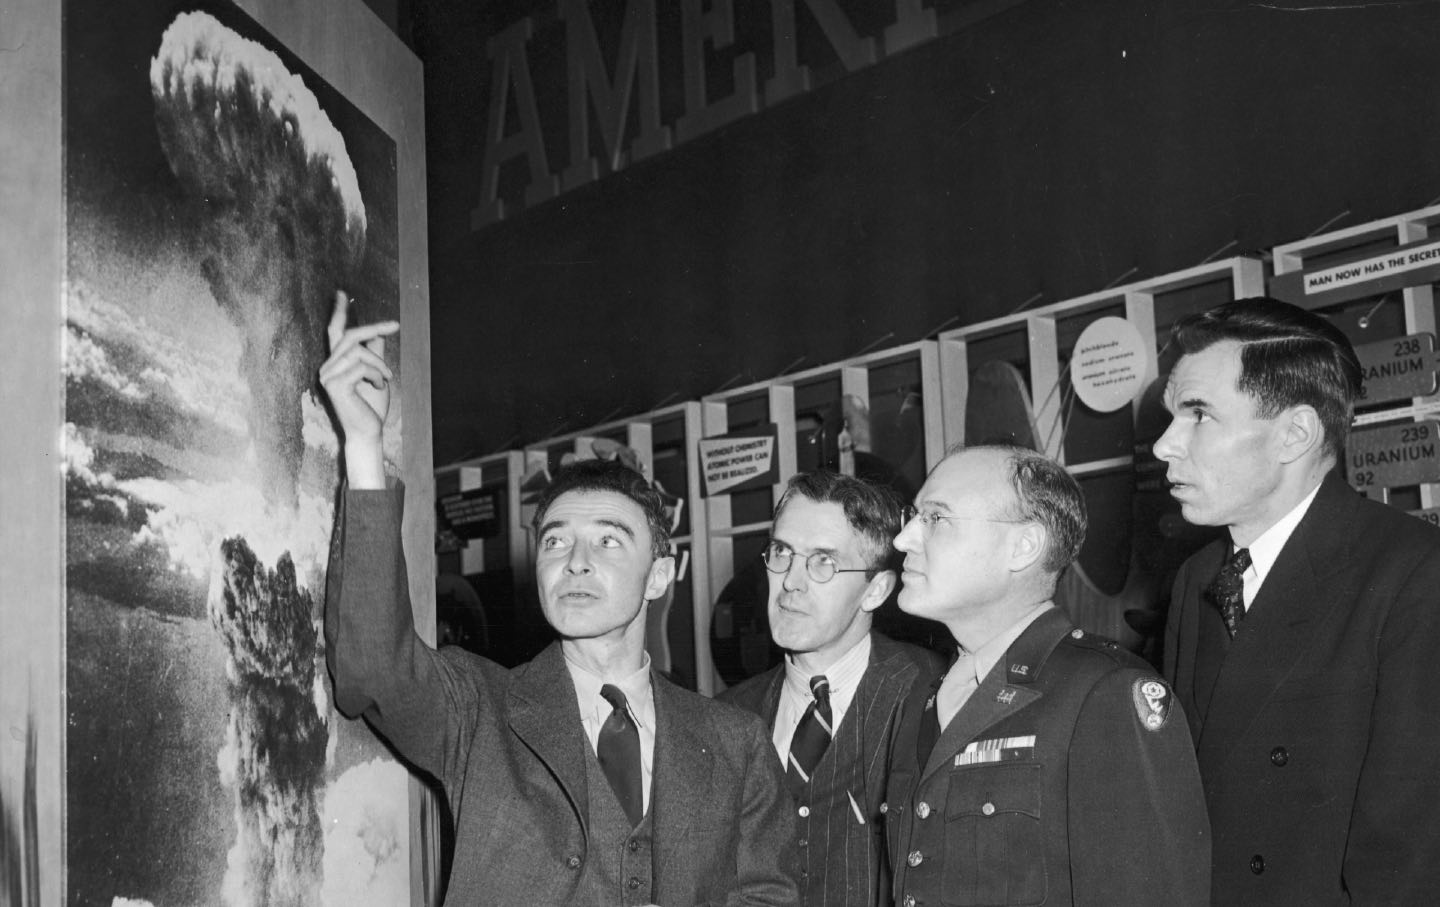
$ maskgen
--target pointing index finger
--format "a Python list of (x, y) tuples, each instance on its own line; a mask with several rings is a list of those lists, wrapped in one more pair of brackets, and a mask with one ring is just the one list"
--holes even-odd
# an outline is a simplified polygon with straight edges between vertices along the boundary
[(327, 326), (327, 333), (332, 351), (338, 344), (344, 332), (347, 320), (349, 305), (349, 296), (343, 289), (336, 289), (335, 304), (332, 316)]

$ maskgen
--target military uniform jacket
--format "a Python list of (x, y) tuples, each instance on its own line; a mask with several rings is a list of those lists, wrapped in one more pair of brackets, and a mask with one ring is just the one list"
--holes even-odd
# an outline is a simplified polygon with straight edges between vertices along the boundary
[(1229, 550), (1226, 539), (1207, 547), (1186, 562), (1177, 576), (1166, 634), (1165, 669), (1191, 722), (1214, 833), (1213, 893), (1215, 905), (1410, 905), (1440, 903), (1440, 713), (1435, 684), (1440, 657), (1440, 532), (1420, 520), (1351, 491), (1336, 471), (1328, 476), (1266, 578), (1232, 643), (1214, 606), (1203, 594)]
[(917, 688), (906, 701), (897, 733), (885, 816), (896, 902), (903, 905), (1092, 905), (1096, 907), (1196, 907), (1208, 903), (1210, 846), (1207, 820), (1188, 728), (1165, 684), (1140, 660), (1113, 643), (1075, 629), (1061, 610), (1051, 610), (1038, 617), (1015, 641), (944, 730), (923, 766), (917, 751), (922, 721), (933, 721), (934, 689)]
[[(802, 903), (812, 907), (870, 907), (890, 904), (890, 877), (885, 853), (880, 808), (884, 798), (888, 760), (895, 722), (903, 700), (917, 682), (926, 687), (942, 663), (936, 653), (872, 632), (870, 658), (850, 705), (813, 776), (807, 796), (796, 802), (797, 861), (792, 873), (799, 883)], [(718, 698), (760, 715), (773, 729), (785, 676), (783, 663), (722, 693)]]
[[(364, 716), (401, 754), (442, 783), (455, 820), (456, 847), (446, 900), (447, 904), (554, 907), (614, 903), (581, 888), (587, 860), (607, 858), (588, 829), (587, 748), (574, 689), (558, 643), (513, 671), (454, 647), (433, 651), (414, 634), (400, 535), (403, 489), (346, 492), (330, 566), (325, 617), (327, 656), (341, 713)], [(765, 727), (755, 716), (677, 687), (657, 675), (652, 676), (657, 722), (651, 794), (653, 901), (664, 905), (794, 905), (798, 898), (786, 870), (793, 846), (793, 825), (781, 767)]]

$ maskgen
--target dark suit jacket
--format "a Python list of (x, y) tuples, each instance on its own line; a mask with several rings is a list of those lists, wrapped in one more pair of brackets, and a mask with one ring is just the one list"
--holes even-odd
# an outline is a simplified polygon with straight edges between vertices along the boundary
[(1111, 641), (1076, 630), (1061, 610), (1043, 613), (1019, 636), (947, 726), (922, 766), (919, 741), (922, 721), (933, 721), (933, 687), (916, 687), (903, 705), (892, 762), (886, 819), (897, 903), (960, 905), (1090, 905), (1100, 907), (1202, 907), (1210, 896), (1208, 824), (1188, 727), (1164, 684), (1146, 664)]
[[(456, 648), (433, 651), (414, 634), (400, 536), (403, 490), (347, 492), (331, 558), (325, 619), (327, 654), (341, 713), (364, 716), (408, 759), (441, 781), (456, 823), (456, 849), (446, 903), (470, 905), (569, 905), (577, 902), (582, 867), (611, 845), (591, 839), (587, 828), (586, 741), (573, 686), (557, 642), (528, 664), (510, 670)], [(657, 719), (652, 787), (654, 898), (661, 905), (791, 905), (798, 900), (794, 884), (782, 868), (790, 858), (793, 825), (781, 768), (763, 724), (753, 716), (682, 689), (656, 675), (652, 677)]]
[[(797, 835), (807, 842), (797, 855), (802, 902), (813, 907), (865, 907), (891, 903), (880, 809), (883, 802), (890, 741), (899, 705), (917, 681), (925, 685), (941, 668), (941, 659), (934, 653), (872, 632), (869, 662), (832, 743), (816, 770), (812, 787), (831, 795), (808, 799), (806, 816), (798, 819)], [(773, 728), (784, 680), (783, 663), (720, 694), (717, 698), (759, 715)], [(863, 813), (864, 825), (857, 819), (849, 800), (852, 796)]]
[(1329, 475), (1272, 568), (1232, 643), (1225, 634), (1217, 610), (1202, 594), (1228, 551), (1228, 539), (1212, 544), (1186, 562), (1177, 576), (1167, 628), (1165, 666), (1192, 723), (1214, 834), (1213, 897), (1217, 905), (1426, 904), (1440, 899), (1440, 713), (1434, 683), (1440, 658), (1440, 530), (1349, 489), (1337, 471)]

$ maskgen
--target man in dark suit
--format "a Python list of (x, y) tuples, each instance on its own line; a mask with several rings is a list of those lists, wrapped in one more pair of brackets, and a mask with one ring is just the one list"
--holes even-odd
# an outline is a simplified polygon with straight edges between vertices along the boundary
[(768, 617), (772, 638), (786, 653), (783, 663), (722, 693), (719, 698), (760, 715), (770, 727), (775, 748), (785, 762), (795, 803), (797, 859), (794, 869), (803, 903), (812, 907), (868, 907), (891, 903), (880, 812), (893, 722), (900, 702), (919, 677), (924, 682), (939, 671), (939, 657), (916, 646), (896, 642), (871, 629), (874, 612), (887, 600), (896, 583), (891, 542), (899, 527), (901, 505), (891, 490), (858, 478), (824, 471), (793, 476), (778, 505), (764, 559), (768, 572)]
[(1093, 905), (1099, 907), (1198, 907), (1208, 902), (1210, 850), (1203, 799), (1188, 727), (1168, 687), (1143, 661), (1110, 642), (1077, 629), (1051, 601), (1059, 574), (1076, 558), (1087, 523), (1082, 492), (1063, 467), (1033, 451), (1012, 447), (973, 447), (952, 452), (932, 471), (895, 546), (906, 555), (899, 604), (904, 611), (944, 622), (961, 648), (960, 655), (939, 684), (915, 689), (903, 706), (892, 762), (886, 814), (897, 901), (903, 905)]
[(1154, 447), (1187, 521), (1226, 527), (1229, 533), (1185, 562), (1176, 579), (1165, 639), (1165, 669), (1192, 724), (1214, 835), (1213, 894), (1216, 905), (1434, 904), (1440, 892), (1440, 715), (1433, 684), (1440, 643), (1440, 530), (1350, 489), (1338, 471), (1362, 374), (1349, 340), (1325, 319), (1298, 307), (1265, 298), (1229, 303), (1179, 322), (1172, 336), (1182, 354), (1168, 379), (1164, 400), (1174, 419)]
[(788, 905), (796, 903), (795, 883), (785, 872), (793, 845), (791, 816), (780, 767), (761, 722), (753, 716), (676, 687), (652, 671), (644, 648), (647, 605), (666, 591), (674, 572), (662, 499), (639, 474), (614, 461), (588, 461), (560, 470), (538, 503), (536, 577), (543, 611), (561, 639), (530, 662), (511, 671), (457, 648), (431, 649), (414, 632), (400, 532), (404, 489), (387, 487), (380, 444), (391, 375), (373, 345), (399, 328), (393, 322), (346, 330), (343, 296), (330, 326), (332, 353), (320, 376), (343, 430), (347, 481), (330, 569), (325, 622), (328, 658), (341, 713), (364, 716), (401, 754), (442, 783), (455, 819), (456, 846), (446, 903), (473, 905)]

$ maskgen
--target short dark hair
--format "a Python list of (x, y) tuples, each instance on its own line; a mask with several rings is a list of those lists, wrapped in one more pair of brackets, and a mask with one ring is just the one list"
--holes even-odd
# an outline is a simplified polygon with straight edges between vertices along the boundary
[(1255, 297), (1226, 303), (1182, 319), (1172, 328), (1172, 340), (1183, 354), (1194, 354), (1225, 340), (1241, 342), (1239, 389), (1256, 400), (1256, 415), (1268, 420), (1287, 408), (1298, 404), (1314, 407), (1321, 421), (1327, 451), (1341, 462), (1353, 412), (1353, 404), (1362, 389), (1363, 371), (1350, 340), (1328, 320), (1308, 310), (1268, 297)]
[(968, 447), (956, 446), (947, 451), (946, 458), (969, 451), (996, 450), (1006, 456), (1007, 475), (1015, 495), (1018, 520), (1038, 523), (1046, 528), (1047, 542), (1041, 568), (1058, 576), (1077, 558), (1085, 537), (1088, 520), (1084, 495), (1077, 481), (1062, 465), (1035, 450), (1017, 445), (998, 443)]
[(657, 559), (669, 556), (669, 522), (662, 497), (641, 474), (616, 460), (588, 459), (578, 460), (557, 469), (552, 480), (540, 495), (531, 524), (537, 536), (550, 506), (562, 495), (569, 492), (586, 493), (616, 493), (636, 503), (645, 514), (651, 538), (652, 556)]
[(841, 506), (849, 526), (860, 535), (869, 578), (890, 567), (893, 551), (893, 541), (900, 531), (903, 506), (895, 492), (888, 487), (863, 479), (827, 470), (796, 474), (791, 478), (774, 511), (776, 521), (793, 497), (800, 496), (817, 503), (834, 503)]

